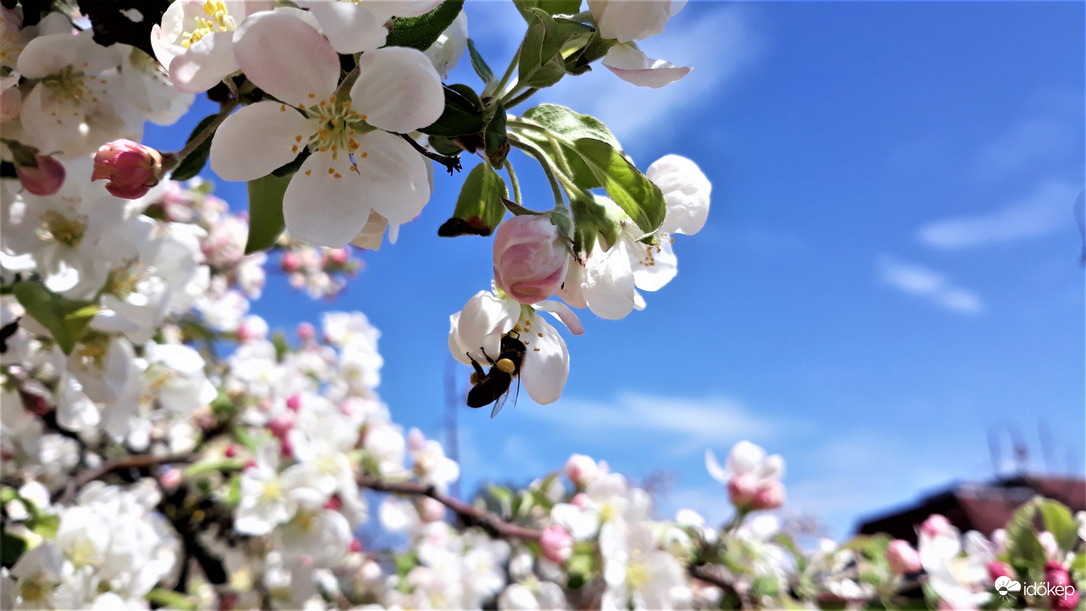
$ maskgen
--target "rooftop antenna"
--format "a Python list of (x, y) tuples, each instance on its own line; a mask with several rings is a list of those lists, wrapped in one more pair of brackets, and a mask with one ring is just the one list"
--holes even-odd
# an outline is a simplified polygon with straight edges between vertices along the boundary
[(1044, 420), (1038, 420), (1038, 432), (1045, 468), (1048, 473), (1056, 473), (1058, 469), (1054, 466), (1055, 462), (1056, 442), (1052, 434), (1051, 429)]
[(990, 427), (988, 433), (988, 442), (993, 471), (997, 477), (1001, 474), (1002, 460), (1002, 445), (1000, 441), (999, 433), (1006, 431), (1014, 456), (1014, 476), (1023, 476), (1028, 470), (1029, 451), (1020, 432), (1016, 426), (1008, 422), (1000, 424)]

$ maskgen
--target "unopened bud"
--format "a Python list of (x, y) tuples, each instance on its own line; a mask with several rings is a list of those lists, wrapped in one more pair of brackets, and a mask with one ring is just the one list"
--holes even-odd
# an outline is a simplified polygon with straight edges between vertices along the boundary
[(540, 546), (542, 554), (545, 558), (555, 563), (562, 563), (569, 559), (572, 554), (573, 540), (571, 534), (566, 530), (560, 526), (552, 524), (544, 528), (540, 540)]
[(1005, 577), (1009, 579), (1014, 579), (1014, 575), (1012, 569), (1004, 563), (997, 561), (987, 563), (986, 568), (990, 579), (994, 582), (1001, 577)]
[(947, 518), (940, 514), (932, 514), (924, 521), (920, 527), (920, 532), (930, 537), (935, 537), (940, 535), (950, 533), (952, 526)]
[(425, 497), (416, 504), (416, 510), (421, 521), (428, 523), (438, 522), (444, 520), (446, 513), (446, 506), (436, 499)]
[(750, 504), (751, 509), (758, 510), (770, 510), (778, 508), (783, 505), (785, 496), (784, 486), (779, 482), (775, 482), (761, 487), (754, 496)]
[(303, 322), (298, 325), (296, 332), (299, 338), (304, 341), (308, 341), (315, 338), (316, 332), (315, 328), (311, 323)]
[(749, 508), (752, 503), (755, 496), (759, 491), (757, 478), (750, 474), (745, 473), (733, 476), (729, 480), (727, 486), (731, 502), (738, 508)]
[(916, 573), (920, 571), (922, 567), (921, 561), (918, 552), (905, 540), (898, 539), (890, 542), (887, 547), (886, 552), (886, 558), (891, 570), (895, 573), (901, 575)]
[(25, 189), (34, 195), (45, 196), (55, 194), (61, 187), (65, 178), (65, 169), (59, 162), (50, 156), (44, 155), (35, 155), (34, 159), (35, 163), (23, 165), (16, 164), (16, 174), (20, 182)]
[(571, 482), (579, 488), (583, 488), (593, 481), (599, 475), (599, 466), (591, 457), (581, 454), (572, 454), (565, 464), (564, 470)]
[(161, 180), (163, 172), (161, 154), (154, 149), (126, 139), (120, 139), (102, 146), (95, 155), (92, 180), (107, 180), (106, 189), (114, 196), (127, 199), (136, 199), (143, 196)]
[(561, 235), (549, 217), (544, 215), (524, 215), (512, 218), (500, 224), (495, 232), (493, 254), (495, 284), (503, 291), (521, 304), (532, 304), (548, 298), (558, 290), (564, 280), (570, 257)]

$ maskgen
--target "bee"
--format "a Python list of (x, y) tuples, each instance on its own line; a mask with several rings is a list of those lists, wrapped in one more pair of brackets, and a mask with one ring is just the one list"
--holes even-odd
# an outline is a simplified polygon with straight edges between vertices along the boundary
[(472, 387), (467, 396), (467, 406), (474, 408), (478, 408), (497, 401), (490, 418), (494, 418), (504, 405), (504, 401), (500, 401), (508, 392), (514, 378), (519, 375), (526, 349), (525, 345), (519, 340), (519, 334), (513, 331), (501, 338), (500, 353), (495, 361), (483, 352), (492, 367), (486, 373), (476, 360), (468, 355), (475, 370), (471, 378)]

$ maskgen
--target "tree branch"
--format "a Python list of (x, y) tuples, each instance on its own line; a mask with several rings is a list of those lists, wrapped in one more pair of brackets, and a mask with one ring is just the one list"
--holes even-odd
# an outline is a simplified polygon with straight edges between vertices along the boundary
[(404, 482), (388, 482), (372, 477), (365, 476), (358, 479), (358, 486), (381, 492), (426, 496), (436, 500), (453, 511), (469, 525), (477, 525), (493, 536), (536, 541), (540, 539), (543, 532), (511, 523), (460, 500), (438, 491), (435, 486)]
[(193, 453), (185, 453), (159, 456), (151, 455), (135, 455), (109, 460), (99, 467), (83, 471), (69, 481), (64, 487), (53, 491), (51, 495), (53, 501), (65, 504), (72, 502), (80, 489), (90, 482), (101, 478), (113, 472), (128, 469), (140, 469), (168, 463), (189, 463), (199, 457)]

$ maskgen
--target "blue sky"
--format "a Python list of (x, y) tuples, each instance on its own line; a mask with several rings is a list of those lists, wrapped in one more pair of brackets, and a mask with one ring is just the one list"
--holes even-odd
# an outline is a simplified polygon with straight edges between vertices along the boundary
[[(573, 368), (561, 401), (539, 407), (524, 394), (491, 422), (488, 410), (458, 409), (465, 492), (484, 481), (520, 482), (558, 468), (573, 451), (588, 454), (637, 480), (662, 469), (672, 476), (672, 490), (658, 499), (662, 516), (688, 506), (719, 522), (728, 516), (725, 492), (705, 474), (701, 457), (708, 447), (722, 456), (734, 442), (747, 438), (786, 458), (788, 499), (784, 516), (816, 516), (836, 537), (850, 533), (854, 521), (955, 481), (988, 479), (995, 473), (988, 448), (989, 431), (1003, 431), (1004, 461), (1009, 460), (1005, 431), (1012, 429), (1026, 440), (1032, 471), (1084, 473), (1084, 317), (1082, 243), (1071, 209), (1084, 184), (1084, 11), (1082, 3), (690, 3), (658, 38), (642, 43), (649, 55), (695, 68), (684, 80), (663, 90), (636, 89), (602, 68), (536, 96), (603, 118), (642, 169), (667, 152), (694, 158), (713, 182), (712, 211), (702, 233), (676, 239), (680, 273), (663, 291), (646, 294), (648, 308), (621, 321), (603, 321), (584, 311), (585, 335), (568, 339)], [(435, 196), (416, 222), (403, 228), (398, 244), (363, 256), (366, 267), (342, 298), (331, 304), (314, 304), (274, 279), (254, 311), (287, 330), (324, 309), (362, 309), (381, 330), (385, 363), (381, 392), (399, 422), (440, 437), (445, 410), (448, 316), (491, 280), (490, 239), (439, 239), (435, 230), (451, 212), (460, 180), (437, 172)], [(511, 56), (524, 27), (510, 3), (468, 2), (469, 31), (497, 72)], [(548, 208), (549, 191), (523, 158), (515, 158), (526, 178), (526, 203)], [(164, 149), (179, 148), (199, 112), (181, 127), (147, 134)], [(220, 182), (216, 192), (241, 209), (245, 204), (244, 185)], [(465, 60), (449, 81), (479, 85)], [(456, 385), (466, 390), (469, 368), (455, 365)]]

